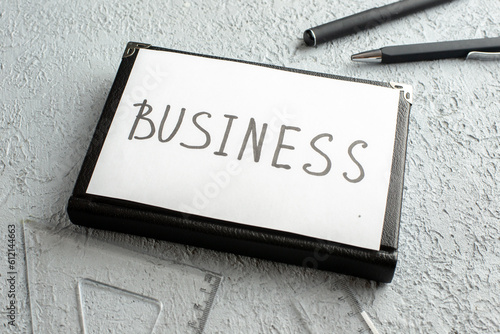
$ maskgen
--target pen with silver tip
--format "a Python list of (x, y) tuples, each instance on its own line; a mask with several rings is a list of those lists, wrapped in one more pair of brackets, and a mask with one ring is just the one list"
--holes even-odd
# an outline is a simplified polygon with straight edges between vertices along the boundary
[(397, 63), (419, 61), (453, 58), (466, 58), (472, 52), (496, 53), (500, 51), (500, 37), (490, 38), (428, 43), (393, 46), (384, 47), (379, 49), (367, 51), (355, 54), (351, 56), (351, 60), (358, 62), (385, 63)]

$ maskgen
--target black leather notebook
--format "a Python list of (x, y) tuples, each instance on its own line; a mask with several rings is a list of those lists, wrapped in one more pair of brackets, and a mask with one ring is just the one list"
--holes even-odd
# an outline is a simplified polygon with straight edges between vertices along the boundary
[(68, 214), (74, 224), (155, 238), (291, 264), (338, 272), (383, 282), (391, 282), (396, 267), (408, 124), (412, 96), (411, 87), (399, 84), (368, 81), (282, 67), (177, 51), (131, 42), (126, 49), (68, 205)]

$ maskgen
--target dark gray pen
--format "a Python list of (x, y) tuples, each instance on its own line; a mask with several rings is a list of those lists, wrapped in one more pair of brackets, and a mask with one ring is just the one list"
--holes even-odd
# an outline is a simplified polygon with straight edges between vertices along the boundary
[(485, 59), (489, 56), (497, 58), (500, 54), (500, 37), (490, 38), (428, 43), (392, 46), (384, 47), (380, 49), (362, 52), (351, 56), (352, 61), (362, 62), (383, 63), (395, 63), (455, 58), (481, 58)]
[(309, 29), (304, 32), (303, 36), (305, 43), (309, 46), (313, 46), (341, 37), (371, 28), (398, 18), (439, 5), (450, 2), (455, 0), (404, 0), (380, 7), (367, 10), (344, 18)]

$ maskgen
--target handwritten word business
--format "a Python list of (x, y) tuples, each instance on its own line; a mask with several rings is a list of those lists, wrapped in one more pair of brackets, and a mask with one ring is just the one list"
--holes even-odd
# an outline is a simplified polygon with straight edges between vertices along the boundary
[[(168, 136), (164, 136), (164, 128), (167, 121), (171, 106), (167, 105), (164, 111), (162, 119), (157, 130), (157, 124), (148, 116), (153, 113), (153, 107), (145, 100), (141, 103), (136, 103), (133, 107), (140, 107), (132, 126), (128, 138), (130, 140), (145, 140), (150, 139), (157, 134), (157, 138), (159, 142), (164, 143), (170, 142), (176, 135), (181, 127), (186, 113), (186, 108), (182, 108), (180, 112), (175, 126), (172, 131)], [(253, 158), (256, 163), (260, 161), (261, 155), (268, 124), (263, 122), (259, 136), (255, 119), (251, 118), (249, 121), (246, 132), (243, 137), (241, 147), (238, 154), (238, 160), (241, 160), (248, 145), (246, 145), (252, 136)], [(320, 133), (310, 140), (310, 147), (325, 160), (326, 166), (323, 170), (315, 171), (311, 163), (305, 163), (302, 167), (303, 171), (310, 175), (317, 176), (326, 176), (331, 170), (332, 166), (332, 162), (329, 156), (319, 148), (316, 144), (319, 140), (325, 139), (332, 143), (333, 135), (326, 133)], [(288, 132), (300, 132), (301, 128), (294, 126), (283, 125), (281, 127), (278, 139), (275, 148), (271, 166), (277, 168), (288, 170), (292, 168), (290, 165), (278, 162), (281, 150), (295, 150), (294, 146), (285, 144), (285, 134)], [(212, 118), (212, 114), (208, 112), (202, 111), (194, 114), (191, 120), (194, 126), (203, 134), (205, 138), (204, 142), (197, 145), (189, 144), (181, 142), (180, 145), (188, 149), (204, 149), (210, 146), (212, 139), (209, 131), (200, 125), (198, 121), (200, 117)], [(350, 177), (345, 171), (343, 174), (344, 179), (351, 183), (357, 183), (363, 180), (365, 173), (364, 169), (360, 162), (354, 157), (353, 151), (357, 145), (365, 149), (369, 146), (364, 140), (356, 140), (351, 143), (347, 149), (347, 153), (349, 157), (359, 170), (359, 174), (354, 178)], [(219, 146), (218, 150), (213, 153), (217, 156), (226, 156), (229, 154), (225, 150), (232, 128), (234, 120), (239, 118), (235, 115), (223, 114), (227, 121), (223, 138)], [(149, 133), (141, 136), (135, 134), (140, 122), (149, 125)]]

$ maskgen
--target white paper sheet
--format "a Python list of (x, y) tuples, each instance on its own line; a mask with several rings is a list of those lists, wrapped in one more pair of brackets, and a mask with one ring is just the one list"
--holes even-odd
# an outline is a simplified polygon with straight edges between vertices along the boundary
[[(389, 88), (289, 72), (236, 62), (219, 60), (170, 52), (140, 49), (87, 190), (91, 194), (127, 200), (228, 221), (294, 233), (379, 251), (384, 219), (395, 136), (399, 91)], [(175, 128), (182, 113), (183, 117), (176, 133)], [(261, 137), (263, 124), (267, 124), (265, 135)], [(169, 113), (161, 125), (167, 109)]]

